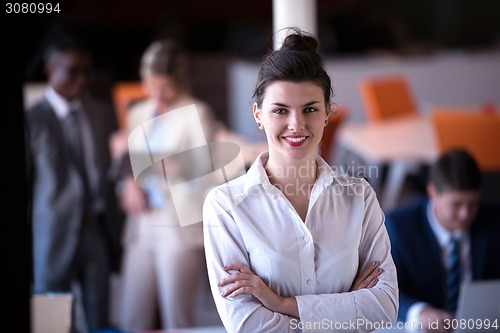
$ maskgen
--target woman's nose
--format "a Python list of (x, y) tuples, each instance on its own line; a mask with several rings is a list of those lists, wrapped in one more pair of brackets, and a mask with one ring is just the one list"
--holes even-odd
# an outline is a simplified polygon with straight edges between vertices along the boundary
[(303, 130), (305, 126), (305, 120), (303, 114), (300, 112), (290, 112), (289, 120), (288, 125), (288, 129), (296, 131)]

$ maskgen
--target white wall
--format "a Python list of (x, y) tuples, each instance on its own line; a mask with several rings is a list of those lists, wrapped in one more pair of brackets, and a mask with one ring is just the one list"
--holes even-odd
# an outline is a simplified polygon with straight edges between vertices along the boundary
[[(421, 112), (425, 114), (434, 106), (479, 107), (488, 102), (494, 104), (500, 109), (500, 51), (485, 53), (444, 53), (427, 56), (406, 58), (388, 57), (377, 57), (350, 59), (324, 59), (327, 70), (331, 76), (334, 90), (334, 102), (346, 105), (350, 111), (350, 115), (347, 121), (353, 123), (362, 123), (366, 120), (358, 88), (359, 80), (364, 77), (378, 75), (398, 73), (405, 75)], [(233, 61), (228, 66), (228, 92), (229, 122), (233, 129), (250, 139), (259, 140), (264, 140), (264, 136), (257, 130), (252, 114), (252, 95), (257, 76), (259, 63), (255, 62), (241, 61)]]

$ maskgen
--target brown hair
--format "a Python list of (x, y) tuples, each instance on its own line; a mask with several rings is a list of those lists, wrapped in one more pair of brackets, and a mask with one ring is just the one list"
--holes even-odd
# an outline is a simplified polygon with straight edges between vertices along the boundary
[(442, 154), (430, 169), (429, 180), (436, 188), (440, 192), (452, 190), (479, 190), (481, 185), (481, 172), (474, 158), (466, 150), (459, 148), (455, 148), (447, 151)]
[(257, 81), (253, 95), (258, 106), (261, 106), (267, 86), (274, 81), (285, 81), (294, 82), (313, 81), (323, 88), (325, 103), (329, 105), (332, 94), (331, 80), (328, 74), (323, 67), (323, 59), (320, 53), (319, 41), (313, 36), (294, 27), (291, 27), (292, 33), (285, 38), (280, 49), (275, 51), (270, 51), (265, 55), (260, 68)]
[(186, 85), (188, 78), (188, 67), (187, 54), (183, 47), (173, 40), (165, 39), (152, 42), (143, 54), (141, 59), (140, 72), (141, 78), (152, 74), (161, 75), (165, 75), (173, 79), (179, 84)]

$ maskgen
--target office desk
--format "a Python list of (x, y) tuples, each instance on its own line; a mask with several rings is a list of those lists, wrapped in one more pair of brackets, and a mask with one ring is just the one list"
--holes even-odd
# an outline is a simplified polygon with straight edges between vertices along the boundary
[[(438, 150), (432, 125), (430, 119), (423, 117), (409, 117), (401, 119), (386, 121), (380, 123), (358, 124), (346, 124), (339, 128), (338, 137), (339, 146), (361, 157), (366, 163), (380, 167), (388, 165), (388, 172), (386, 181), (382, 184), (379, 179), (369, 179), (376, 191), (381, 189), (381, 205), (384, 210), (390, 210), (395, 208), (406, 175), (412, 170), (422, 165), (431, 163), (438, 157)], [(380, 178), (380, 173), (376, 176)]]

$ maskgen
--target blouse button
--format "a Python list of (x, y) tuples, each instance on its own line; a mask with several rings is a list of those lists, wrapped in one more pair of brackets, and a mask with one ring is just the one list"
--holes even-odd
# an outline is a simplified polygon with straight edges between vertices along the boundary
[(310, 279), (308, 279), (306, 283), (307, 283), (307, 285), (311, 286), (312, 284), (312, 280)]
[(309, 236), (305, 236), (304, 239), (304, 241), (308, 242), (310, 239), (310, 237)]

